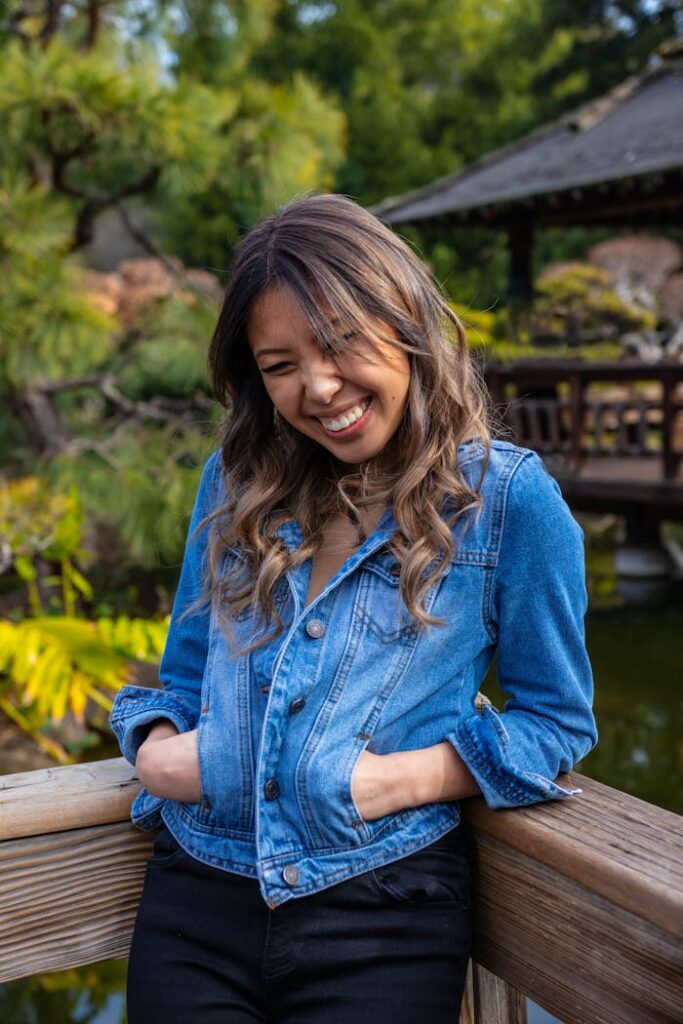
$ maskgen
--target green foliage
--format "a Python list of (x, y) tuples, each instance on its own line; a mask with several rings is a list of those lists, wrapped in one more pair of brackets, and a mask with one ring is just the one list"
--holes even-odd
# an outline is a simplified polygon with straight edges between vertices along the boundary
[(160, 29), (167, 44), (172, 50), (176, 59), (176, 74), (214, 83), (240, 83), (245, 75), (249, 60), (255, 47), (267, 40), (271, 31), (273, 13), (279, 5), (277, 0), (185, 0), (180, 0), (171, 10), (162, 8), (159, 12), (162, 16)]
[(136, 399), (146, 399), (158, 395), (183, 397), (197, 390), (208, 391), (207, 360), (208, 344), (214, 327), (216, 312), (211, 304), (203, 302), (188, 303), (177, 298), (172, 298), (153, 306), (141, 320), (139, 329), (142, 337), (132, 350), (113, 363), (122, 365), (118, 376), (119, 384), (127, 396)]
[(533, 334), (556, 337), (579, 345), (582, 341), (617, 340), (625, 331), (653, 329), (656, 325), (656, 317), (654, 313), (621, 298), (614, 292), (612, 278), (606, 271), (588, 264), (575, 263), (567, 265), (556, 272), (543, 277), (536, 284), (537, 297), (533, 309)]
[[(383, 0), (382, 4), (340, 0), (332, 4), (312, 5), (305, 0), (284, 0), (277, 7), (271, 33), (255, 53), (250, 65), (257, 74), (282, 83), (301, 68), (329, 94), (338, 97), (348, 122), (347, 156), (337, 171), (335, 188), (368, 204), (425, 184), (460, 168), (585, 101), (598, 96), (644, 66), (654, 47), (677, 32), (678, 3), (641, 0), (586, 0), (577, 4), (552, 0), (494, 0), (483, 5), (476, 0), (461, 0), (455, 8), (451, 0)], [(454, 300), (480, 306), (503, 301), (507, 282), (504, 241), (484, 231), (445, 231), (432, 224), (408, 232), (425, 252)], [(437, 240), (441, 251), (432, 252)]]
[(38, 479), (34, 477), (0, 483), (0, 533), (14, 556), (32, 558), (40, 555), (48, 560), (57, 560), (73, 556), (79, 552), (81, 538), (82, 510), (77, 494), (73, 491), (69, 494), (45, 492)]
[(144, 398), (159, 394), (181, 396), (186, 395), (189, 389), (206, 388), (207, 383), (206, 364), (206, 345), (200, 348), (189, 338), (163, 338), (155, 337), (136, 346), (131, 359), (121, 374), (120, 383), (125, 393), (134, 398)]
[[(90, 510), (91, 529), (96, 534), (100, 523), (106, 522), (110, 530), (114, 529), (121, 541), (123, 561), (116, 565), (117, 572), (125, 567), (138, 566), (145, 569), (154, 569), (166, 565), (177, 565), (181, 557), (201, 466), (216, 445), (196, 428), (186, 430), (169, 444), (169, 432), (163, 427), (132, 427), (129, 435), (122, 434), (120, 442), (109, 450), (114, 466), (98, 457), (96, 451), (75, 461), (66, 453), (56, 457), (47, 469), (45, 479), (48, 487), (77, 487), (86, 509)], [(100, 558), (105, 555), (98, 550), (96, 535), (91, 544)], [(211, 433), (216, 436), (216, 423)]]
[(88, 700), (108, 712), (112, 705), (112, 694), (129, 681), (131, 658), (157, 662), (163, 651), (168, 623), (138, 620), (122, 617), (116, 620), (102, 619), (94, 622), (72, 617), (35, 617), (16, 623), (0, 620), (0, 708), (48, 751), (63, 761), (69, 760), (57, 742), (44, 741), (43, 734), (46, 728), (58, 726), (69, 711), (79, 723), (84, 723)]
[(61, 584), (63, 610), (72, 615), (75, 609), (75, 597), (77, 592), (88, 599), (92, 597), (92, 588), (73, 562), (83, 555), (81, 544), (83, 510), (77, 491), (72, 488), (69, 494), (49, 492), (42, 488), (38, 479), (34, 477), (0, 483), (0, 534), (3, 538), (5, 551), (13, 562), (18, 576), (26, 584), (33, 614), (42, 614), (43, 601), (38, 583), (38, 563), (58, 563), (60, 575), (49, 578), (46, 582)]
[[(602, 269), (586, 264), (568, 264), (550, 276), (541, 278), (536, 284), (536, 297), (530, 315), (531, 330), (524, 332), (520, 341), (510, 340), (507, 310), (487, 311), (477, 310), (455, 303), (450, 304), (464, 324), (470, 349), (484, 362), (494, 361), (509, 362), (526, 358), (580, 358), (588, 362), (617, 360), (623, 352), (619, 339), (623, 331), (654, 328), (655, 314), (622, 299), (614, 292), (610, 275)], [(537, 343), (542, 334), (544, 345), (541, 349)]]
[(96, 50), (76, 51), (67, 40), (55, 37), (45, 49), (10, 44), (5, 50), (3, 74), (0, 78), (0, 119), (14, 148), (13, 162), (22, 155), (51, 164), (57, 175), (65, 174), (76, 193), (111, 193), (139, 179), (144, 171), (159, 165), (174, 175), (176, 183), (194, 189), (207, 181), (207, 172), (214, 168), (211, 139), (223, 116), (230, 97), (185, 80), (174, 87), (164, 79), (157, 59), (136, 59), (133, 64), (124, 59), (120, 40), (113, 34), (103, 37)]
[(585, 362), (606, 362), (618, 360), (622, 353), (621, 345), (617, 342), (603, 342), (582, 346), (577, 346), (566, 343), (553, 345), (551, 349), (542, 349), (526, 341), (517, 342), (506, 338), (494, 338), (486, 345), (475, 345), (470, 339), (470, 348), (487, 363), (491, 361), (509, 363), (524, 359), (534, 359), (547, 358), (552, 360), (565, 359), (573, 360), (580, 359)]
[(478, 0), (460, 0), (455, 11), (452, 0), (383, 0), (382, 4), (340, 0), (332, 4), (312, 5), (305, 0), (284, 0), (277, 6), (272, 29), (263, 44), (255, 49), (252, 66), (259, 75), (283, 82), (299, 68), (340, 98), (349, 122), (349, 156), (339, 172), (336, 186), (368, 203), (408, 189), (450, 172), (514, 138), (538, 124), (610, 88), (644, 64), (653, 47), (676, 33), (676, 4), (640, 0), (585, 0), (573, 4), (551, 0), (492, 0), (483, 6)]
[(30, 187), (21, 176), (5, 172), (0, 178), (0, 322), (2, 326), (2, 345), (0, 349), (0, 391), (23, 392), (39, 379), (74, 376), (98, 366), (112, 349), (113, 319), (92, 305), (80, 285), (75, 267), (65, 257), (70, 235), (70, 220), (66, 203), (53, 198), (43, 186)]
[(487, 310), (477, 310), (458, 303), (450, 303), (451, 308), (459, 318), (465, 329), (470, 347), (484, 347), (489, 346), (494, 342), (493, 334), (496, 319), (495, 314)]
[[(58, 730), (68, 711), (79, 723), (86, 725), (86, 708), (92, 704), (108, 712), (111, 708), (111, 694), (130, 680), (131, 660), (158, 662), (163, 650), (168, 621), (102, 617), (93, 622), (76, 615), (76, 593), (89, 600), (94, 596), (90, 584), (73, 562), (82, 555), (83, 509), (75, 487), (68, 494), (44, 488), (36, 477), (10, 481), (0, 486), (0, 534), (3, 538), (3, 557), (9, 555), (19, 578), (27, 585), (32, 615), (20, 622), (0, 621), (0, 710), (61, 763), (71, 759), (58, 739), (44, 733)], [(44, 615), (41, 586), (60, 585), (63, 615)], [(56, 563), (58, 574), (40, 577), (39, 567)]]
[(163, 189), (159, 209), (159, 223), (166, 243), (189, 264), (223, 268), (230, 248), (236, 244), (246, 228), (294, 196), (312, 190), (325, 191), (334, 188), (334, 172), (343, 157), (345, 120), (338, 107), (301, 73), (295, 73), (288, 84), (272, 85), (248, 77), (242, 82), (235, 111), (215, 143), (217, 156), (216, 171), (207, 188), (198, 196), (178, 196), (172, 188)]
[(92, 1024), (105, 1020), (110, 1024), (125, 1024), (125, 997), (128, 961), (120, 959), (100, 962), (69, 970), (36, 975), (0, 985), (0, 1019), (13, 1024)]

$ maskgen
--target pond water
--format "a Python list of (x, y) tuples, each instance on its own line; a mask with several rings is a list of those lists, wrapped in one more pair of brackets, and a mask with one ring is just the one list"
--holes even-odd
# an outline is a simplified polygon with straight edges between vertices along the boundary
[[(589, 577), (592, 605), (586, 622), (587, 642), (596, 681), (596, 712), (600, 737), (599, 744), (576, 769), (591, 777), (673, 811), (683, 814), (683, 642), (683, 600), (679, 597), (659, 606), (625, 607), (616, 598), (608, 577), (598, 568), (602, 559), (595, 559)], [(111, 961), (72, 971), (27, 979), (0, 986), (0, 1020), (6, 1024), (125, 1024), (125, 961)], [(551, 1024), (555, 1019), (533, 1004), (529, 1005), (529, 1024)], [(494, 681), (485, 686), (494, 704), (500, 702)]]

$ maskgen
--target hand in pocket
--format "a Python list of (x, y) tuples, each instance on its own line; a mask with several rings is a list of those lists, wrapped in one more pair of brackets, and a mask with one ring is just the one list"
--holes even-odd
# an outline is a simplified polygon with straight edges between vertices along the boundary
[(403, 802), (406, 798), (396, 768), (397, 764), (395, 754), (377, 755), (365, 749), (359, 757), (354, 767), (351, 782), (352, 797), (356, 807), (362, 818), (366, 821), (374, 820), (403, 809), (407, 804)]
[(197, 729), (147, 744), (143, 744), (140, 748), (136, 762), (138, 776), (145, 787), (152, 795), (183, 802), (198, 802), (201, 798), (201, 786), (197, 742)]

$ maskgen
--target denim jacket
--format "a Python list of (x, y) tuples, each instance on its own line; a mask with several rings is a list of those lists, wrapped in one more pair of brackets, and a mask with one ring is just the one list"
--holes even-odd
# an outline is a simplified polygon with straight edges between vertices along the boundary
[[(477, 514), (468, 513), (454, 528), (456, 551), (445, 573), (427, 593), (426, 608), (446, 624), (418, 629), (400, 596), (396, 562), (386, 546), (396, 524), (391, 510), (312, 602), (304, 607), (311, 569), (310, 560), (285, 575), (273, 596), (286, 627), (281, 637), (249, 655), (240, 653), (264, 627), (250, 611), (237, 617), (233, 644), (226, 639), (209, 607), (181, 616), (200, 593), (208, 530), (195, 531), (198, 524), (225, 496), (220, 450), (209, 458), (201, 477), (160, 673), (163, 690), (127, 685), (117, 694), (110, 719), (124, 756), (134, 765), (138, 749), (154, 721), (168, 718), (180, 732), (196, 729), (202, 798), (195, 804), (159, 798), (142, 789), (132, 806), (132, 822), (146, 830), (164, 822), (188, 854), (218, 868), (258, 878), (263, 898), (271, 907), (327, 887), (428, 845), (459, 823), (459, 801), (435, 802), (364, 821), (352, 798), (352, 773), (363, 749), (382, 754), (450, 742), (467, 764), (490, 808), (510, 808), (578, 793), (553, 781), (590, 750), (597, 739), (592, 708), (592, 673), (584, 642), (586, 597), (582, 532), (540, 458), (531, 451), (497, 439), (481, 487), (483, 506)], [(509, 697), (502, 713), (487, 703), (479, 712), (473, 700), (496, 651), (500, 684)], [(479, 480), (483, 446), (475, 440), (460, 447), (459, 464), (472, 486)], [(290, 520), (278, 532), (291, 550), (301, 545), (300, 525)], [(232, 550), (225, 555), (223, 572), (236, 571), (240, 552)]]

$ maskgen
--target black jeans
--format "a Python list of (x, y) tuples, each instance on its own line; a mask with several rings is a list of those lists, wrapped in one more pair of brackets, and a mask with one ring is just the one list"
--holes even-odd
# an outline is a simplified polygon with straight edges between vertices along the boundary
[(274, 1024), (452, 1024), (457, 1021), (471, 946), (471, 846), (461, 824), (431, 845), (404, 858), (311, 895), (291, 900), (271, 911), (263, 901), (256, 880), (227, 873), (198, 862), (181, 849), (165, 827), (156, 837), (153, 855), (148, 865), (131, 947), (128, 971), (128, 1024), (242, 1024), (247, 1021)]

